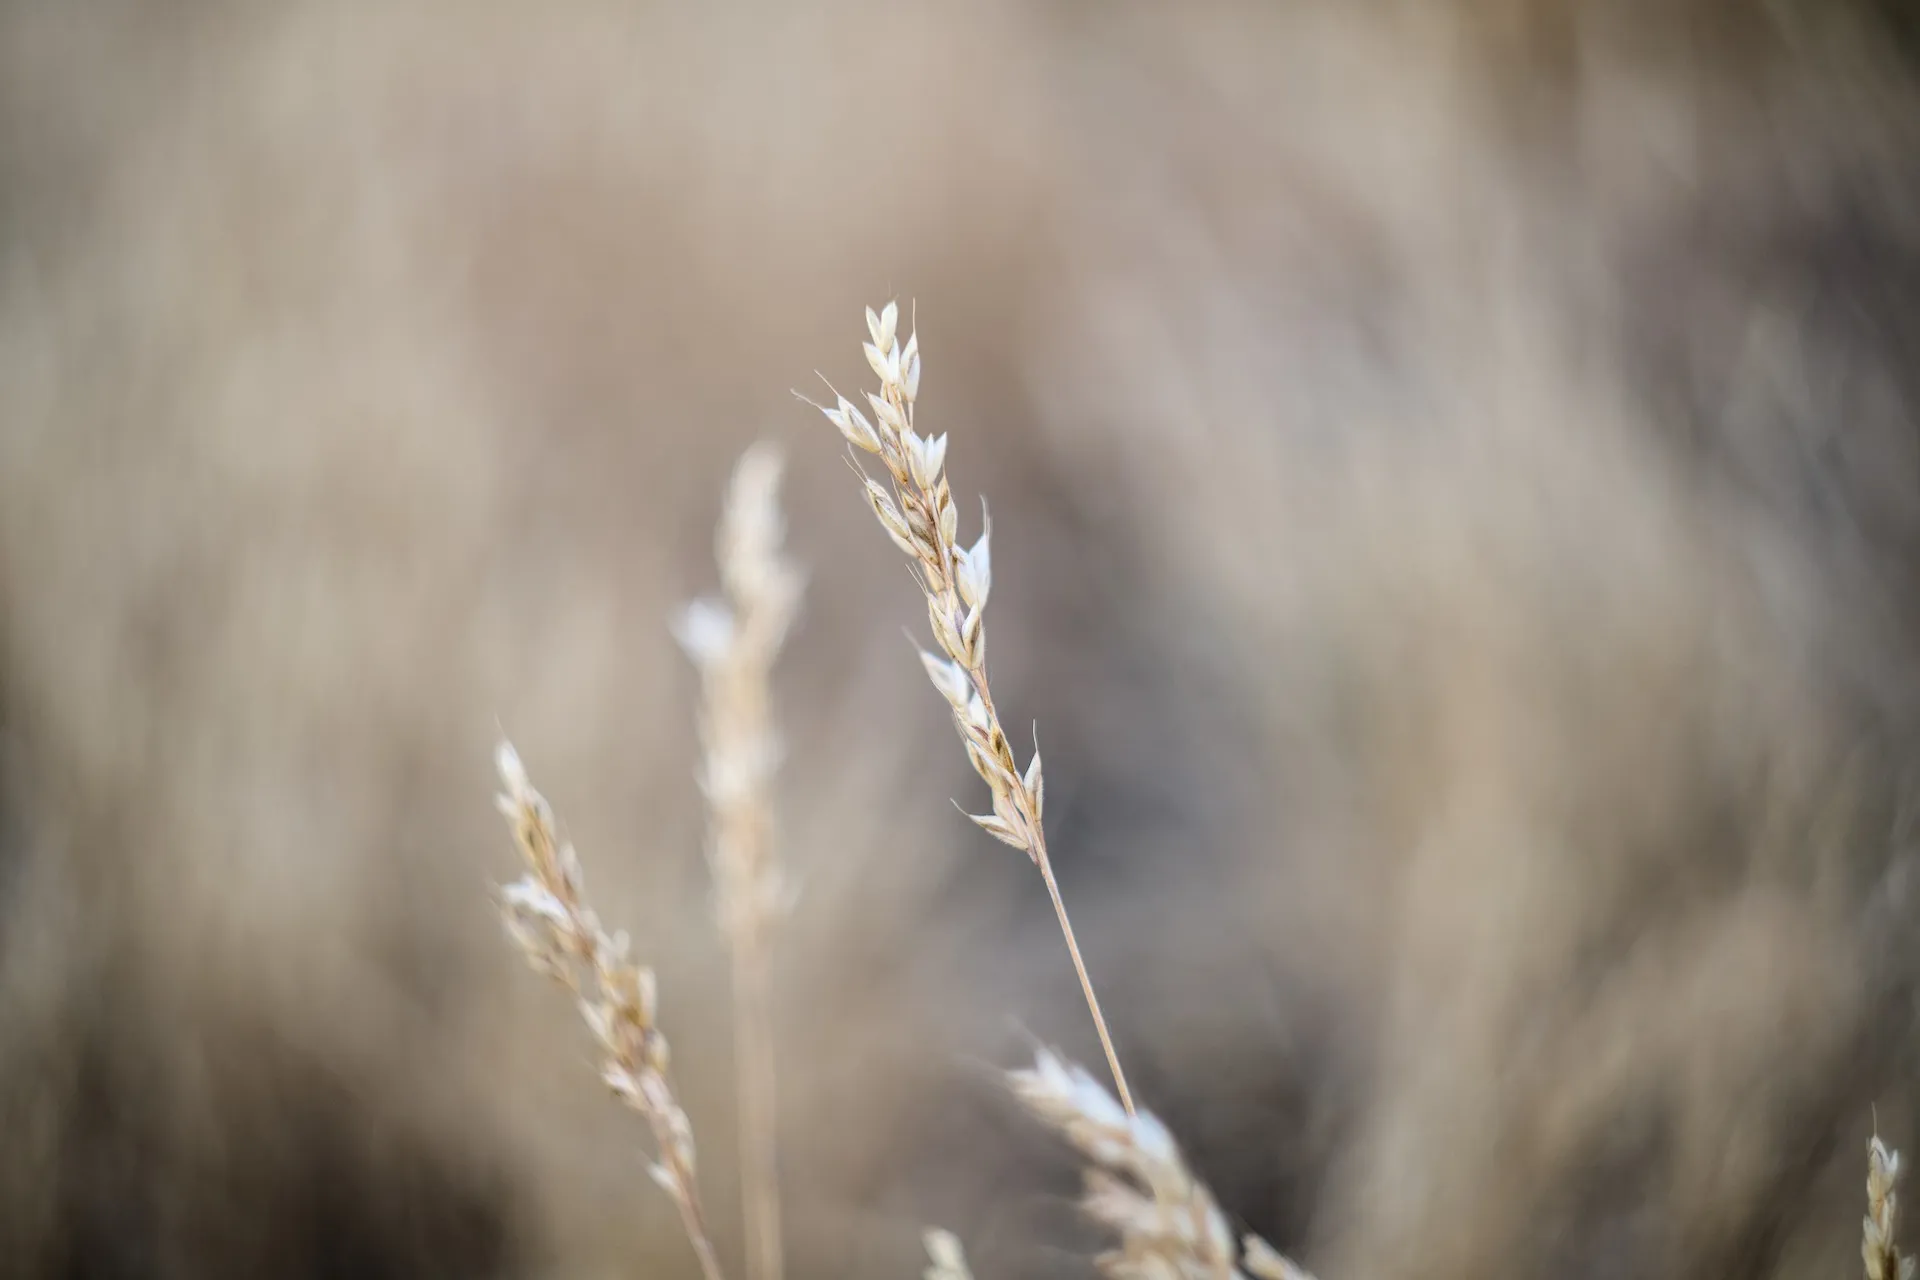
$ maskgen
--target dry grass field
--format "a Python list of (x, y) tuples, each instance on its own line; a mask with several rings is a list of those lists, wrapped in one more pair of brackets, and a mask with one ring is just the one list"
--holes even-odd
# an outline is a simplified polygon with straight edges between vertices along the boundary
[[(970, 4), (12, 0), (0, 20), (0, 1274), (39, 1277), (901, 1278), (1089, 1276), (1152, 1277), (1292, 1274), (1271, 1246), (1324, 1280), (1802, 1278), (1902, 1274), (1895, 1150), (1920, 1146), (1920, 18), (1900, 0), (984, 0)], [(991, 653), (974, 653), (983, 496), (991, 513)], [(893, 546), (847, 465), (850, 443), (906, 530)], [(504, 905), (531, 955), (583, 989), (590, 1021), (501, 934)], [(879, 455), (793, 396), (863, 410)]]

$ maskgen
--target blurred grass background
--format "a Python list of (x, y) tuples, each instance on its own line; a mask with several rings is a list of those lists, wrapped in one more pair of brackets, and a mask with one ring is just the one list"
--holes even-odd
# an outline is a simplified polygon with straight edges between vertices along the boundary
[(859, 307), (898, 295), (922, 323), (924, 423), (951, 432), (955, 485), (991, 498), (997, 530), (994, 678), (1010, 723), (1041, 722), (1053, 848), (1130, 1074), (1234, 1214), (1329, 1277), (1814, 1276), (1854, 1267), (1864, 1137), (1914, 1142), (1914, 844), (1920, 564), (1920, 143), (1908, 7), (1715, 0), (951, 4), (41, 3), (0, 9), (0, 1239), (12, 1274), (73, 1277), (692, 1274), (670, 1207), (644, 1180), (641, 1131), (600, 1094), (579, 1029), (503, 943), (487, 895), (513, 859), (490, 806), (489, 744), (504, 726), (568, 823), (604, 906), (655, 965), (723, 1252), (737, 1268), (725, 951), (711, 926), (694, 775), (693, 690), (666, 619), (712, 580), (709, 540), (727, 467), (757, 437), (787, 448), (791, 537), (811, 587), (780, 676), (786, 854), (805, 886), (778, 975), (790, 1267), (796, 1277), (913, 1275), (923, 1222), (959, 1231), (982, 1278), (1087, 1272), (1068, 1163), (1016, 1118), (991, 1079), (1036, 1037), (1098, 1056), (1031, 869), (951, 812), (976, 787), (904, 641), (920, 610), (846, 477), (833, 433), (788, 390), (861, 380)]

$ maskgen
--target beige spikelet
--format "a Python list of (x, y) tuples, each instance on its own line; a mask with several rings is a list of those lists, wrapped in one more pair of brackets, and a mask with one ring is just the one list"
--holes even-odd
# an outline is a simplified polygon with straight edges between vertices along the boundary
[(626, 934), (608, 935), (585, 900), (582, 866), (572, 844), (559, 838), (550, 805), (532, 785), (516, 750), (503, 740), (495, 753), (503, 792), (496, 798), (529, 869), (526, 875), (501, 889), (501, 905), (507, 930), (533, 967), (568, 986), (603, 1052), (602, 1077), (618, 1099), (647, 1120), (658, 1151), (653, 1178), (673, 1198), (706, 1280), (721, 1280), (721, 1271), (706, 1227), (695, 1180), (695, 1147), (691, 1126), (674, 1093), (669, 1075), (669, 1046), (656, 1021), (657, 993), (653, 971), (630, 962)]
[(1862, 1257), (1867, 1280), (1913, 1280), (1917, 1260), (1899, 1253), (1896, 1242), (1897, 1216), (1897, 1194), (1895, 1186), (1899, 1172), (1899, 1153), (1885, 1146), (1876, 1133), (1868, 1144), (1867, 1214), (1863, 1221)]
[(974, 1280), (959, 1240), (952, 1233), (939, 1229), (929, 1229), (924, 1234), (923, 1239), (930, 1263), (923, 1271), (923, 1280)]
[(897, 340), (898, 307), (890, 301), (880, 312), (866, 311), (870, 341), (862, 348), (881, 388), (866, 396), (873, 418), (838, 393), (834, 407), (817, 406), (856, 451), (874, 455), (886, 467), (890, 488), (861, 472), (866, 501), (894, 543), (915, 563), (938, 653), (922, 651), (921, 658), (933, 685), (948, 702), (971, 765), (990, 789), (991, 813), (969, 815), (982, 829), (1028, 855), (1043, 877), (1124, 1109), (1131, 1115), (1134, 1103), (1062, 899), (1048, 853), (1043, 826), (1044, 776), (1037, 746), (1025, 769), (1020, 768), (996, 708), (987, 675), (984, 612), (992, 587), (991, 528), (983, 510), (980, 537), (969, 547), (959, 543), (960, 516), (945, 469), (949, 437), (918, 434), (914, 414), (922, 367), (916, 333)]
[(1236, 1250), (1236, 1238), (1208, 1188), (1189, 1169), (1166, 1127), (1149, 1112), (1127, 1113), (1089, 1073), (1042, 1048), (1032, 1068), (1009, 1073), (1016, 1097), (1092, 1162), (1081, 1207), (1097, 1221), (1119, 1234), (1120, 1246), (1095, 1260), (1111, 1280), (1232, 1280), (1249, 1275), (1265, 1280), (1312, 1280), (1311, 1276), (1256, 1236), (1246, 1235)]

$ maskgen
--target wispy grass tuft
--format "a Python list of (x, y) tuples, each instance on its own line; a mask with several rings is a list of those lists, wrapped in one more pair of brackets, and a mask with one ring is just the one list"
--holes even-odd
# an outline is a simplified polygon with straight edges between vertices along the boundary
[(879, 393), (866, 393), (873, 419), (837, 391), (835, 406), (817, 406), (855, 450), (876, 456), (887, 470), (890, 486), (875, 481), (855, 460), (867, 501), (893, 542), (914, 562), (939, 654), (922, 650), (921, 659), (934, 686), (948, 702), (971, 764), (991, 791), (991, 813), (968, 816), (988, 833), (1027, 854), (1044, 880), (1124, 1109), (1133, 1114), (1133, 1100), (1054, 874), (1043, 830), (1045, 787), (1038, 744), (1024, 770), (1018, 764), (994, 702), (987, 674), (984, 611), (992, 586), (991, 527), (984, 508), (979, 538), (969, 547), (959, 543), (959, 514), (946, 473), (947, 435), (921, 436), (915, 429), (915, 403), (921, 379), (921, 361), (916, 334), (897, 340), (898, 305), (890, 301), (881, 311), (867, 310), (869, 338), (863, 351), (880, 384)]
[(1863, 1221), (1862, 1257), (1867, 1280), (1913, 1280), (1917, 1260), (1898, 1251), (1896, 1240), (1898, 1213), (1896, 1185), (1899, 1174), (1899, 1152), (1884, 1146), (1877, 1133), (1870, 1138), (1868, 1148), (1867, 1213)]
[(695, 1179), (695, 1145), (691, 1126), (674, 1093), (669, 1075), (669, 1046), (657, 1023), (657, 987), (653, 970), (635, 965), (628, 959), (629, 941), (625, 933), (607, 934), (585, 900), (583, 869), (573, 845), (559, 838), (550, 805), (533, 786), (515, 748), (503, 740), (495, 752), (503, 792), (496, 798), (528, 867), (528, 873), (502, 889), (501, 902), (506, 928), (533, 968), (567, 985), (603, 1051), (602, 1078), (618, 1098), (648, 1121), (659, 1154), (652, 1170), (654, 1179), (673, 1198), (706, 1280), (723, 1280), (706, 1226)]
[(1311, 1276), (1255, 1235), (1245, 1235), (1237, 1250), (1234, 1234), (1208, 1188), (1191, 1172), (1167, 1128), (1147, 1111), (1128, 1112), (1087, 1072), (1042, 1048), (1033, 1067), (1008, 1074), (1015, 1094), (1031, 1111), (1092, 1161), (1081, 1206), (1090, 1217), (1119, 1234), (1120, 1246), (1095, 1260), (1111, 1280), (1227, 1280), (1249, 1274), (1264, 1280), (1312, 1280)]

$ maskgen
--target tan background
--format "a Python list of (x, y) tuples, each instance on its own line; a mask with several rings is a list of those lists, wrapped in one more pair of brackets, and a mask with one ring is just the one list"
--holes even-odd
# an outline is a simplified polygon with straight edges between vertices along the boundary
[(592, 1082), (584, 1030), (501, 942), (487, 894), (514, 862), (490, 803), (489, 743), (504, 725), (580, 846), (600, 903), (654, 961), (724, 1257), (737, 1270), (724, 953), (710, 926), (693, 768), (693, 683), (666, 630), (671, 609), (712, 582), (709, 535), (729, 463), (756, 436), (786, 446), (792, 543), (811, 585), (781, 676), (786, 852), (805, 893), (783, 948), (779, 1024), (792, 1270), (797, 1277), (915, 1275), (922, 1222), (957, 1229), (983, 1278), (1086, 1273), (1069, 1162), (1013, 1113), (992, 1080), (1036, 1038), (1098, 1054), (1036, 880), (947, 805), (978, 790), (900, 632), (925, 625), (897, 558), (861, 507), (830, 428), (788, 395), (819, 371), (857, 385), (861, 305), (898, 295), (923, 321), (922, 421), (951, 433), (954, 482), (995, 509), (994, 679), (1011, 723), (1040, 722), (1060, 872), (1135, 1081), (1235, 1214), (1333, 1279), (1840, 1275), (1855, 1269), (1865, 1135), (1912, 1144), (1920, 439), (1914, 432), (1920, 209), (1910, 50), (1900, 9), (1782, 3), (770, 4), (43, 4), (0, 18), (0, 1239), (18, 1275), (690, 1275), (692, 1260), (642, 1167), (640, 1130)]

